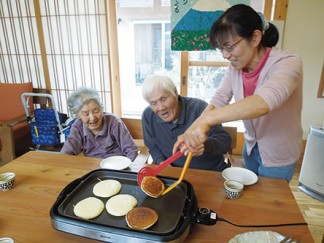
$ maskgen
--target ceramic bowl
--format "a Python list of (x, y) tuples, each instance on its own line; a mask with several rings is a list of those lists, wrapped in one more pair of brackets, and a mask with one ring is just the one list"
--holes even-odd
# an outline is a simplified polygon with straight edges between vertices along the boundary
[(225, 197), (231, 199), (236, 199), (240, 197), (241, 195), (242, 189), (243, 191), (244, 186), (243, 184), (237, 181), (233, 180), (228, 180), (224, 182), (224, 185)]
[(15, 179), (15, 173), (9, 172), (1, 174), (0, 175), (0, 190), (6, 191), (11, 189), (14, 185)]
[(4, 237), (5, 238), (0, 238), (0, 243), (14, 243), (14, 240), (12, 238)]
[(223, 170), (222, 175), (223, 176), (225, 180), (234, 180), (240, 182), (245, 186), (251, 185), (257, 182), (258, 180), (258, 176), (253, 172), (252, 171), (245, 168), (237, 167), (230, 167)]

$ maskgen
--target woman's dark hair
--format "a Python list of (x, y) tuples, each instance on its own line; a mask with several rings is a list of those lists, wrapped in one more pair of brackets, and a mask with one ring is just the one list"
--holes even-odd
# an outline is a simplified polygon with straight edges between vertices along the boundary
[(214, 23), (210, 31), (210, 43), (215, 49), (218, 45), (217, 41), (218, 42), (227, 41), (230, 35), (236, 34), (246, 39), (251, 40), (254, 30), (260, 30), (263, 34), (261, 44), (264, 47), (272, 47), (276, 45), (279, 38), (279, 34), (277, 28), (271, 23), (265, 22), (263, 21), (267, 21), (257, 13), (254, 9), (249, 6), (242, 4), (238, 4), (231, 7), (224, 12)]

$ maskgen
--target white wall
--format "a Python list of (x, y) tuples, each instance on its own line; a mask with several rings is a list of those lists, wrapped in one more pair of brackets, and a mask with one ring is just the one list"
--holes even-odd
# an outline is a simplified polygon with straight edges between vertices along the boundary
[(316, 98), (317, 94), (322, 67), (324, 60), (324, 0), (289, 0), (287, 15), (283, 40), (283, 49), (289, 50), (299, 55), (303, 60), (304, 79), (303, 88), (303, 101), (302, 122), (304, 133), (304, 138), (306, 140), (310, 125), (323, 126), (324, 116), (324, 98)]

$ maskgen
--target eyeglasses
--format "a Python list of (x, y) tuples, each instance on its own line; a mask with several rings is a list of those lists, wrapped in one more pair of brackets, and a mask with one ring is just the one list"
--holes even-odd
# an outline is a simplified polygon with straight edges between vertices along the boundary
[(232, 52), (236, 45), (244, 39), (245, 38), (240, 38), (239, 40), (234, 43), (230, 45), (231, 44), (225, 44), (227, 45), (217, 47), (222, 53), (225, 49), (226, 52)]

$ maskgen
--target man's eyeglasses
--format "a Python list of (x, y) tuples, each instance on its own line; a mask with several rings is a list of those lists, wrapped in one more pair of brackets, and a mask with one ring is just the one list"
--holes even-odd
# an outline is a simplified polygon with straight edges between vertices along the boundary
[(244, 39), (245, 38), (240, 38), (239, 40), (232, 44), (229, 44), (222, 46), (217, 47), (217, 49), (219, 49), (222, 53), (225, 49), (226, 52), (232, 52), (235, 47), (240, 41)]

